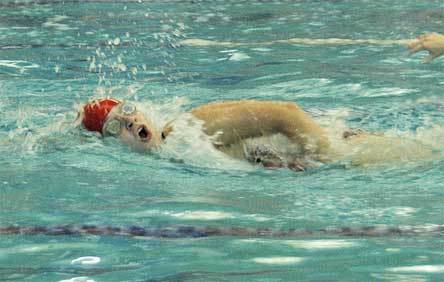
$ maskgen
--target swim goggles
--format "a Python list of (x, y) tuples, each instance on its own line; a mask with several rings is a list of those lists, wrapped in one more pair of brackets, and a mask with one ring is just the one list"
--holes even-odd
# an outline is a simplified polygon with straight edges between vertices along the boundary
[[(104, 131), (109, 134), (113, 135), (117, 135), (119, 134), (121, 130), (122, 124), (120, 120), (116, 118), (114, 118), (108, 122), (105, 126)], [(118, 115), (129, 116), (136, 113), (137, 110), (135, 105), (131, 103), (123, 103), (119, 108), (117, 113)]]

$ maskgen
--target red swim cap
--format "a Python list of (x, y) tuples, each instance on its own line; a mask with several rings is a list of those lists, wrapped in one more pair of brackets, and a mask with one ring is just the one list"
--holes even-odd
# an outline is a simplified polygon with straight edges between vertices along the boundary
[(114, 99), (106, 98), (104, 99), (96, 100), (92, 102), (85, 105), (83, 109), (84, 111), (84, 116), (82, 122), (84, 126), (87, 130), (92, 131), (102, 132), (102, 128), (106, 120), (108, 114), (112, 109), (113, 107), (117, 105), (122, 102)]

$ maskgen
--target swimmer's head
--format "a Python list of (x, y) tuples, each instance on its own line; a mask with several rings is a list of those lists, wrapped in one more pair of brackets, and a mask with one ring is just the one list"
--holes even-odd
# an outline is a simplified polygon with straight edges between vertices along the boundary
[(108, 98), (94, 101), (85, 105), (83, 109), (83, 116), (82, 123), (87, 130), (99, 132), (104, 136), (113, 136), (119, 139), (124, 143), (138, 150), (148, 150), (159, 146), (162, 140), (161, 136), (152, 123), (142, 112), (138, 111), (135, 105), (130, 103)]
[(104, 125), (108, 115), (115, 106), (121, 103), (121, 101), (109, 98), (104, 99), (96, 100), (87, 104), (83, 108), (83, 116), (82, 123), (85, 128), (90, 131), (94, 131), (102, 133), (103, 125)]

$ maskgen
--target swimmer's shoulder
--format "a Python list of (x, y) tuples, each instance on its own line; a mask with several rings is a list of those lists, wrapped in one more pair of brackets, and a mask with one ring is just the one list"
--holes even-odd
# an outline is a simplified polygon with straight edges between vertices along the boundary
[(265, 108), (263, 107), (294, 109), (300, 109), (298, 105), (294, 102), (284, 101), (260, 100), (248, 99), (243, 100), (232, 100), (212, 102), (204, 105), (199, 106), (191, 110), (192, 113), (198, 113), (206, 111), (215, 110), (227, 110), (239, 107), (240, 108)]

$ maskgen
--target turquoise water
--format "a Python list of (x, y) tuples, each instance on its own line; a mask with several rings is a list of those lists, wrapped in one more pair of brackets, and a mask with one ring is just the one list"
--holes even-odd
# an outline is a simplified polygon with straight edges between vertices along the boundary
[[(129, 229), (134, 226), (158, 230), (171, 229), (171, 236), (130, 236), (127, 231), (112, 235), (98, 234), (51, 235), (45, 234), (0, 234), (0, 281), (405, 281), (441, 281), (444, 275), (443, 204), (443, 169), (444, 107), (442, 92), (444, 82), (443, 59), (422, 65), (423, 54), (408, 56), (405, 47), (398, 45), (316, 45), (264, 44), (260, 42), (296, 38), (409, 39), (427, 31), (443, 31), (444, 7), (441, 1), (104, 1), (4, 1), (0, 5), (0, 226), (43, 227), (95, 225)], [(88, 99), (106, 95), (137, 101), (154, 120), (167, 121), (195, 106), (211, 101), (237, 99), (287, 100), (297, 102), (322, 124), (333, 131), (354, 127), (416, 141), (434, 149), (434, 157), (352, 167), (347, 159), (297, 173), (287, 170), (266, 170), (233, 160), (215, 151), (191, 129), (180, 132), (180, 141), (170, 143), (163, 152), (150, 155), (134, 152), (111, 139), (104, 141), (75, 127), (76, 107)], [(188, 38), (248, 43), (240, 46), (184, 46), (181, 41)], [(216, 234), (180, 233), (177, 226), (219, 230)], [(341, 227), (364, 231), (370, 225), (384, 230), (371, 237), (372, 232), (332, 232)], [(82, 258), (89, 256), (101, 259), (82, 264)], [(276, 235), (292, 229), (303, 230), (299, 233)]]

